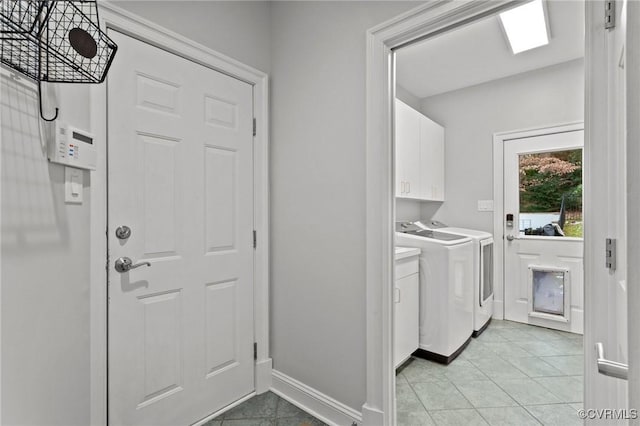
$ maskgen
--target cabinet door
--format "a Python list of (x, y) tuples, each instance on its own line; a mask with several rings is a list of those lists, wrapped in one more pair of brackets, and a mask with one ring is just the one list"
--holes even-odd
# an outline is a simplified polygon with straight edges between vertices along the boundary
[(413, 274), (397, 280), (395, 283), (395, 314), (394, 329), (395, 333), (394, 356), (394, 362), (396, 367), (405, 360), (418, 348), (419, 342), (419, 274)]
[(444, 134), (444, 128), (425, 116), (420, 116), (420, 187), (421, 189), (420, 198), (428, 200), (444, 201), (445, 177)]
[(419, 198), (420, 174), (419, 170), (420, 166), (420, 138), (419, 134), (420, 122), (420, 113), (410, 107), (401, 101), (396, 99), (395, 145), (396, 149), (396, 196), (401, 197)]

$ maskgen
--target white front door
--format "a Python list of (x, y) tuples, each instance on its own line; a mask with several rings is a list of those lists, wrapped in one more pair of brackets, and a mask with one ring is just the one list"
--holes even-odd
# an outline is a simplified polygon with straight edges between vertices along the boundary
[[(111, 33), (120, 48), (108, 78), (108, 140), (109, 342), (109, 418), (112, 425), (189, 425), (252, 392), (254, 388), (253, 329), (253, 185), (252, 86), (248, 84), (117, 32)], [(117, 259), (129, 257), (137, 268), (118, 273), (115, 266)], [(130, 236), (115, 234), (124, 225), (131, 230)]]
[(583, 333), (583, 271), (582, 208), (582, 149), (584, 136), (582, 129), (535, 135), (518, 139), (505, 140), (504, 145), (504, 260), (505, 319), (579, 333)]

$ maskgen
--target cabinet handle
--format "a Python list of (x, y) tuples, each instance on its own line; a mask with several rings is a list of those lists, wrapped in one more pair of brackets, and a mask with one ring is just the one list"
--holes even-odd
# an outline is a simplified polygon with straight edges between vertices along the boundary
[(410, 187), (410, 182), (407, 182), (408, 190), (407, 188), (407, 193), (410, 193), (411, 192)]
[(394, 302), (396, 303), (400, 303), (400, 289), (396, 287), (395, 289), (394, 287)]

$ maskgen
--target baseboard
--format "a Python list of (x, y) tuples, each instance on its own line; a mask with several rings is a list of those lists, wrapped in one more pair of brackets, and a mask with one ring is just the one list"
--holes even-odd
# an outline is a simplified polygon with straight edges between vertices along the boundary
[(322, 421), (329, 425), (341, 426), (350, 425), (354, 423), (359, 424), (362, 422), (362, 413), (296, 380), (276, 370), (272, 370), (272, 384), (271, 391)]
[(362, 425), (381, 425), (385, 424), (384, 419), (384, 414), (381, 410), (377, 409), (371, 408), (364, 403), (362, 410)]
[(257, 361), (255, 366), (256, 370), (256, 379), (255, 384), (256, 390), (256, 394), (261, 394), (271, 389), (272, 385), (272, 358), (268, 358), (263, 360)]

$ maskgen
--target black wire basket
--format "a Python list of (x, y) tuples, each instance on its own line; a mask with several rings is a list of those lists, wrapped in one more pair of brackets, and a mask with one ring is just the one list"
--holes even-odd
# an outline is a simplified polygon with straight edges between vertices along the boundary
[(41, 14), (43, 9), (46, 5), (46, 1), (34, 1), (16, 0), (12, 1), (0, 0), (0, 39), (10, 39), (22, 37), (24, 38), (33, 31), (35, 26), (38, 22), (38, 18)]
[(98, 10), (96, 1), (80, 1), (0, 0), (0, 34), (1, 49), (0, 54), (2, 63), (34, 80), (61, 83), (99, 83), (104, 81), (118, 46), (99, 28)]

